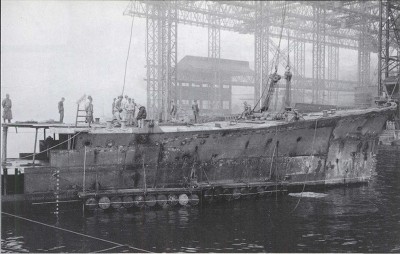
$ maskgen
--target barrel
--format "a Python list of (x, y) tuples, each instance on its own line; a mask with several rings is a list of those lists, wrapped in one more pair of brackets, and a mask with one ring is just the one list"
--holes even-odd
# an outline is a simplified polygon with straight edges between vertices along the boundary
[(111, 203), (110, 199), (106, 196), (104, 196), (100, 198), (98, 203), (100, 208), (104, 210), (108, 209), (110, 207)]
[(92, 210), (96, 209), (96, 208), (98, 205), (98, 203), (96, 199), (92, 197), (93, 198), (88, 198), (85, 202), (85, 206), (88, 210)]
[(167, 197), (165, 195), (161, 194), (157, 196), (157, 204), (161, 207), (166, 207), (167, 205)]
[(150, 207), (154, 207), (156, 204), (156, 199), (154, 195), (147, 195), (145, 199), (146, 203), (147, 206)]
[(134, 200), (134, 204), (135, 206), (140, 208), (144, 206), (144, 197), (140, 195), (136, 196), (135, 196)]
[(173, 194), (169, 194), (168, 197), (168, 201), (167, 201), (169, 205), (173, 206), (177, 205), (179, 201), (177, 195)]
[(122, 198), (117, 196), (115, 196), (110, 199), (111, 203), (111, 207), (115, 209), (117, 209), (121, 208), (122, 204)]
[(199, 196), (197, 194), (193, 194), (191, 195), (189, 201), (190, 199), (190, 204), (193, 206), (195, 206), (199, 204)]
[(124, 196), (122, 199), (122, 203), (125, 208), (130, 208), (134, 205), (133, 204), (134, 201), (132, 196)]
[(180, 195), (179, 196), (179, 204), (183, 206), (186, 206), (189, 202), (189, 196), (188, 198), (187, 194), (182, 194)]

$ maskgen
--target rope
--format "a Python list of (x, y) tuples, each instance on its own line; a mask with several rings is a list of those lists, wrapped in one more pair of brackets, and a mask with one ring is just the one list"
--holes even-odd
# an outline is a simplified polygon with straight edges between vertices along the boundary
[(390, 99), (391, 99), (396, 88), (399, 83), (400, 79), (400, 74), (397, 79), (397, 81), (393, 89), (391, 94), (390, 95)]
[[(42, 151), (38, 153), (36, 153), (36, 155), (41, 154), (48, 151), (65, 143), (66, 143), (74, 138), (78, 135), (83, 132), (83, 130), (79, 132), (75, 134), (75, 135), (68, 139), (56, 145)], [(32, 156), (34, 155), (29, 155), (25, 156), (18, 159), (24, 159)]]
[[(83, 171), (83, 181), (82, 186), (83, 192), (85, 195), (86, 181), (86, 161), (87, 153), (86, 146), (85, 144), (84, 150), (84, 154)], [(83, 214), (85, 211), (85, 206), (83, 203), (82, 210), (83, 208)]]
[[(296, 210), (301, 200), (303, 192), (304, 192), (307, 180), (308, 175), (308, 171), (306, 175), (306, 179), (303, 183), (303, 186), (300, 196), (296, 205), (294, 208), (290, 213), (291, 214)], [(315, 138), (316, 137), (317, 125), (318, 117), (315, 122), (315, 126), (313, 139), (311, 153), (312, 155), (313, 151)], [(313, 164), (314, 158), (315, 156), (313, 155), (311, 162), (311, 167)]]
[(128, 61), (129, 57), (131, 44), (133, 28), (134, 17), (132, 17), (130, 33), (130, 37), (129, 42), (127, 56), (125, 65), (124, 78), (123, 87), (121, 95), (123, 96), (126, 82), (126, 77)]
[(140, 252), (144, 252), (149, 253), (150, 251), (134, 247), (127, 245), (120, 244), (115, 242), (99, 238), (85, 234), (77, 232), (59, 227), (51, 225), (37, 221), (26, 218), (12, 214), (4, 212), (1, 212), (2, 214), (7, 215), (11, 217), (17, 218), (23, 220), (41, 225), (56, 229), (67, 232), (82, 236), (97, 240), (112, 244), (113, 244), (120, 247), (127, 247), (136, 250)]

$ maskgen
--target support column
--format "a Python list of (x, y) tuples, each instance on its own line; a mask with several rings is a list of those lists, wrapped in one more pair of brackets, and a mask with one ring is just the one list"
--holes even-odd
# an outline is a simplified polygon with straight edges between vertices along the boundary
[[(211, 89), (210, 88), (211, 93), (209, 97), (212, 111), (219, 111), (223, 109), (222, 103), (222, 87), (220, 73), (220, 35), (221, 31), (220, 24), (220, 18), (216, 16), (210, 14), (208, 18), (209, 18), (208, 34), (208, 56), (212, 62), (210, 66), (213, 66), (213, 83)], [(219, 3), (210, 3), (208, 6), (209, 9), (214, 12), (219, 12)]]
[(146, 76), (147, 86), (147, 107), (149, 118), (167, 120), (169, 111), (171, 98), (175, 97), (175, 90), (177, 79), (177, 10), (176, 1), (170, 1), (158, 2), (154, 1), (146, 4), (146, 10), (147, 14), (146, 23), (146, 60), (147, 72)]
[(35, 134), (34, 149), (33, 155), (32, 158), (33, 156), (32, 162), (33, 166), (35, 164), (36, 150), (37, 145), (38, 133), (38, 128), (35, 128)]
[(165, 98), (166, 103), (165, 107), (166, 111), (164, 115), (166, 116), (165, 120), (169, 119), (169, 113), (171, 109), (171, 100), (174, 100), (176, 103), (177, 96), (176, 92), (177, 86), (177, 76), (178, 72), (177, 67), (177, 51), (178, 23), (178, 18), (177, 1), (170, 1), (168, 11), (168, 47), (167, 68), (168, 66), (167, 75), (167, 87), (166, 100)]
[[(292, 102), (300, 102), (304, 103), (305, 89), (299, 89), (298, 86), (302, 81), (305, 76), (305, 42), (297, 39), (292, 39), (291, 42), (293, 50), (293, 61), (291, 65), (293, 65), (291, 67), (293, 72), (293, 76), (292, 83), (294, 88), (297, 88), (297, 92), (298, 91), (302, 93), (302, 95), (298, 94), (292, 97)], [(296, 33), (296, 37), (298, 38), (304, 36), (300, 33)]]
[[(400, 75), (400, 56), (398, 44), (400, 43), (400, 33), (399, 31), (400, 27), (398, 22), (399, 16), (400, 5), (398, 1), (390, 0), (385, 1), (381, 0), (379, 1), (380, 5), (379, 12), (380, 17), (379, 32), (379, 38), (383, 38), (379, 41), (378, 66), (378, 80), (379, 86), (378, 90), (379, 94), (377, 95), (381, 95), (384, 89), (384, 81), (387, 77)], [(399, 83), (396, 85), (400, 85)]]
[[(267, 94), (266, 88), (268, 81), (269, 71), (269, 38), (268, 17), (267, 13), (269, 2), (267, 1), (260, 1), (255, 3), (259, 6), (257, 6), (256, 11), (256, 22), (254, 47), (255, 51), (254, 56), (254, 63), (255, 75), (254, 80), (255, 84), (254, 89), (254, 107), (258, 102), (258, 106), (254, 110), (259, 110), (261, 105)], [(265, 90), (264, 95), (260, 94)], [(263, 96), (263, 98), (260, 97)]]
[(7, 161), (7, 142), (8, 126), (3, 126), (2, 141), (2, 158), (1, 167), (3, 171), (3, 180), (2, 191), (5, 196), (7, 193), (7, 185), (8, 171), (6, 163)]
[(3, 139), (2, 146), (2, 167), (4, 167), (6, 166), (7, 152), (7, 142), (8, 130), (8, 126), (3, 126), (2, 141)]
[(313, 58), (312, 65), (313, 89), (312, 103), (317, 103), (315, 104), (323, 103), (324, 99), (325, 98), (321, 98), (320, 90), (325, 91), (325, 22), (326, 12), (325, 8), (324, 8), (319, 5), (324, 3), (316, 3), (313, 6), (313, 47), (312, 54)]
[[(361, 19), (362, 19), (361, 26), (361, 31), (359, 35), (358, 48), (358, 86), (369, 86), (370, 84), (370, 53), (369, 49), (368, 44), (371, 39), (367, 37), (368, 27), (368, 20), (362, 16)], [(367, 11), (365, 7), (365, 2), (361, 2), (360, 4), (362, 5), (362, 9), (365, 13)]]
[(160, 47), (159, 42), (160, 38), (159, 29), (160, 21), (157, 17), (159, 16), (161, 9), (159, 5), (153, 4), (146, 4), (146, 10), (147, 14), (146, 21), (146, 65), (147, 71), (146, 75), (147, 89), (147, 109), (148, 117), (154, 119), (158, 114), (160, 105), (159, 104), (159, 89), (161, 88), (161, 84), (159, 84), (159, 72), (161, 64), (159, 54)]
[[(329, 45), (327, 51), (328, 55), (327, 78), (329, 83), (328, 86), (331, 90), (328, 90), (328, 104), (333, 104), (337, 105), (338, 101), (337, 100), (337, 96), (333, 94), (337, 93), (332, 89), (337, 86), (339, 78), (339, 48), (336, 46)], [(331, 38), (331, 42), (335, 42), (335, 38)]]

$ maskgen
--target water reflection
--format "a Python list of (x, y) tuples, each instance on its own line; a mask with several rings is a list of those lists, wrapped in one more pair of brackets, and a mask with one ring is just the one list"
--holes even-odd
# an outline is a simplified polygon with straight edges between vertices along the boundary
[[(13, 218), (2, 214), (2, 250), (14, 252), (91, 252), (111, 249), (112, 252), (141, 252), (133, 247), (154, 252), (348, 252), (400, 252), (400, 173), (397, 168), (380, 166), (373, 181), (367, 186), (332, 189), (324, 192), (325, 196), (313, 195), (306, 197), (290, 196), (277, 199), (242, 200), (238, 202), (224, 203), (195, 207), (131, 210), (122, 209), (112, 212), (96, 211), (91, 214), (83, 214), (80, 207), (65, 207), (57, 217), (54, 213), (54, 207), (50, 206), (26, 210), (3, 206), (3, 210), (37, 221), (94, 237), (96, 239)], [(299, 201), (298, 207), (294, 209)]]

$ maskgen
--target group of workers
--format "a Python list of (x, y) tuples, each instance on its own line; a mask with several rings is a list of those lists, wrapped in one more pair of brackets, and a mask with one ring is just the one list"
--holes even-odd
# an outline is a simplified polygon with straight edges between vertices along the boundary
[[(126, 94), (124, 98), (121, 94), (118, 98), (114, 98), (112, 105), (112, 109), (113, 121), (115, 125), (121, 125), (121, 121), (126, 121), (126, 126), (134, 126), (143, 127), (143, 122), (145, 118), (146, 120), (147, 115), (145, 107), (140, 105), (136, 104), (133, 98), (131, 98)], [(135, 115), (137, 106), (139, 110), (135, 120)]]
[[(3, 114), (3, 120), (4, 122), (8, 121), (8, 123), (11, 123), (12, 117), (13, 119), (11, 107), (12, 109), (12, 102), (9, 94), (6, 94), (6, 98), (2, 100)], [(93, 117), (93, 104), (92, 102), (93, 100), (91, 96), (88, 96), (87, 101), (85, 104), (86, 118), (86, 122), (90, 124), (94, 122)], [(58, 122), (63, 123), (64, 117), (64, 103), (65, 99), (63, 96), (60, 101), (58, 103), (58, 110), (60, 117)]]
[[(200, 111), (199, 104), (198, 106), (197, 100), (194, 100), (194, 101), (191, 107), (192, 109), (194, 120), (195, 123), (197, 123), (199, 119), (199, 115)], [(171, 100), (170, 115), (173, 120), (176, 120), (178, 108), (178, 106), (176, 105), (174, 100)]]
[[(143, 127), (143, 122), (147, 116), (146, 107), (136, 104), (133, 98), (129, 98), (126, 94), (124, 98), (122, 95), (114, 99), (112, 106), (112, 110), (113, 120), (116, 125), (120, 124), (124, 120), (128, 126), (134, 126)], [(2, 102), (3, 112), (3, 118), (4, 122), (8, 121), (10, 123), (12, 119), (12, 102), (8, 93), (5, 98)], [(86, 118), (86, 122), (90, 124), (94, 122), (93, 111), (93, 98), (89, 95), (85, 104)], [(64, 118), (64, 105), (65, 99), (63, 96), (59, 102), (58, 101), (59, 122), (63, 124)], [(196, 99), (192, 105), (192, 109), (195, 123), (198, 123), (200, 109)], [(172, 119), (176, 119), (178, 107), (172, 99), (171, 104), (170, 114)], [(139, 110), (135, 118), (136, 108), (138, 107)]]
[[(85, 122), (89, 124), (94, 123), (93, 110), (93, 99), (90, 95), (87, 98), (87, 102), (86, 100), (85, 105), (86, 117)], [(59, 122), (62, 123), (63, 123), (64, 117), (64, 103), (65, 99), (63, 96), (60, 101), (58, 103), (58, 109), (60, 117)]]

